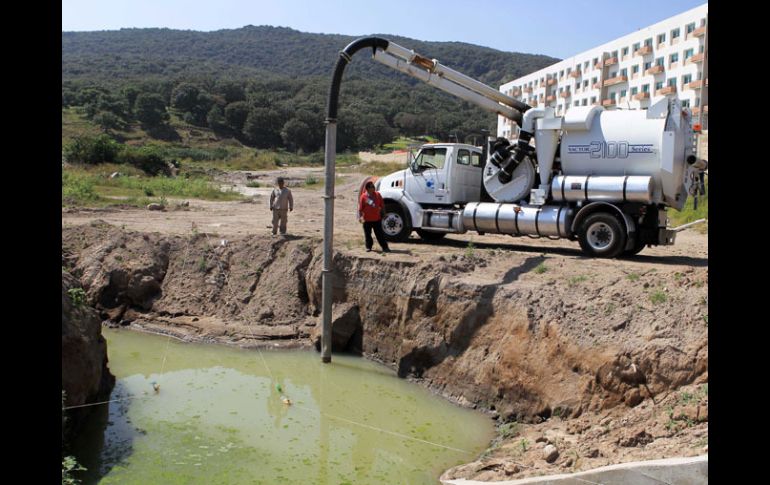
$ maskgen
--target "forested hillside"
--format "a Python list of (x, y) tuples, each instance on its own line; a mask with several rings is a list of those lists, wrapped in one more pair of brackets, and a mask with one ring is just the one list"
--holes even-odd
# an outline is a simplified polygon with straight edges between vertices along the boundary
[[(174, 139), (168, 123), (170, 112), (192, 125), (210, 128), (221, 138), (234, 138), (251, 147), (315, 151), (323, 145), (323, 119), (330, 75), (340, 50), (354, 39), (350, 36), (302, 33), (288, 28), (246, 26), (240, 29), (202, 32), (161, 29), (125, 29), (118, 31), (62, 32), (62, 107), (81, 106), (87, 117), (107, 131), (124, 129), (137, 122), (153, 137)], [(495, 130), (497, 117), (372, 61), (366, 52), (359, 53), (347, 69), (340, 98), (339, 149), (369, 148), (391, 140), (395, 135), (431, 135), (444, 139), (453, 134), (462, 137), (481, 128)], [(557, 61), (547, 56), (512, 53), (457, 42), (427, 42), (381, 35), (494, 87)]]

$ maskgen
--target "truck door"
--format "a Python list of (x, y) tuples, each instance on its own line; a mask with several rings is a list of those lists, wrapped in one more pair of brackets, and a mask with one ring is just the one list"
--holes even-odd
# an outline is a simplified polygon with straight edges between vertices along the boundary
[(452, 170), (450, 186), (451, 188), (449, 196), (452, 203), (464, 203), (472, 201), (477, 201), (477, 198), (482, 180), (482, 166), (480, 153), (464, 148), (459, 148), (457, 154), (456, 159)]
[(447, 192), (445, 168), (447, 164), (447, 157), (448, 151), (446, 147), (423, 147), (410, 165), (410, 173), (406, 181), (406, 190), (417, 203), (437, 204), (446, 204)]

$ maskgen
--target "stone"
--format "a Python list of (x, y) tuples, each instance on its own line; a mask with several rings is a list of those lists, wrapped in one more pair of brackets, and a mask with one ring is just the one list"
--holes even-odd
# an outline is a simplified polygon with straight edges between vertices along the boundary
[(152, 203), (147, 205), (147, 210), (160, 210), (160, 211), (164, 210), (165, 207), (161, 204), (157, 203)]
[(552, 463), (559, 457), (559, 451), (554, 445), (550, 444), (543, 449), (543, 458), (547, 463)]

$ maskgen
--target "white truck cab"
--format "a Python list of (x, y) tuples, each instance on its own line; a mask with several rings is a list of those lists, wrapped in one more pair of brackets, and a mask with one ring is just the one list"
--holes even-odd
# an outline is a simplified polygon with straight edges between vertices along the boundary
[[(427, 236), (421, 229), (424, 211), (436, 212), (442, 208), (451, 208), (471, 202), (481, 200), (483, 167), (485, 162), (481, 148), (468, 144), (446, 143), (423, 144), (412, 158), (410, 153), (408, 168), (391, 174), (377, 181), (377, 188), (386, 203), (386, 215), (383, 221), (383, 229), (390, 240), (406, 240), (413, 228), (423, 237)], [(433, 231), (427, 238), (440, 238), (446, 233)]]

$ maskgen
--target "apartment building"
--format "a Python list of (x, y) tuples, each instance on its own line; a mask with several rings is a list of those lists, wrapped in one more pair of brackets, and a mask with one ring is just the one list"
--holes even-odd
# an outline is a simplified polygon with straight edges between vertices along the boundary
[[(694, 125), (699, 124), (702, 130), (708, 129), (708, 4), (700, 6), (559, 62), (548, 67), (500, 86), (501, 91), (531, 106), (553, 106), (557, 115), (562, 115), (575, 106), (601, 105), (607, 109), (644, 109), (664, 97), (679, 97), (683, 106), (691, 110)], [(516, 135), (518, 128), (512, 121), (498, 116), (498, 136), (509, 138)]]

